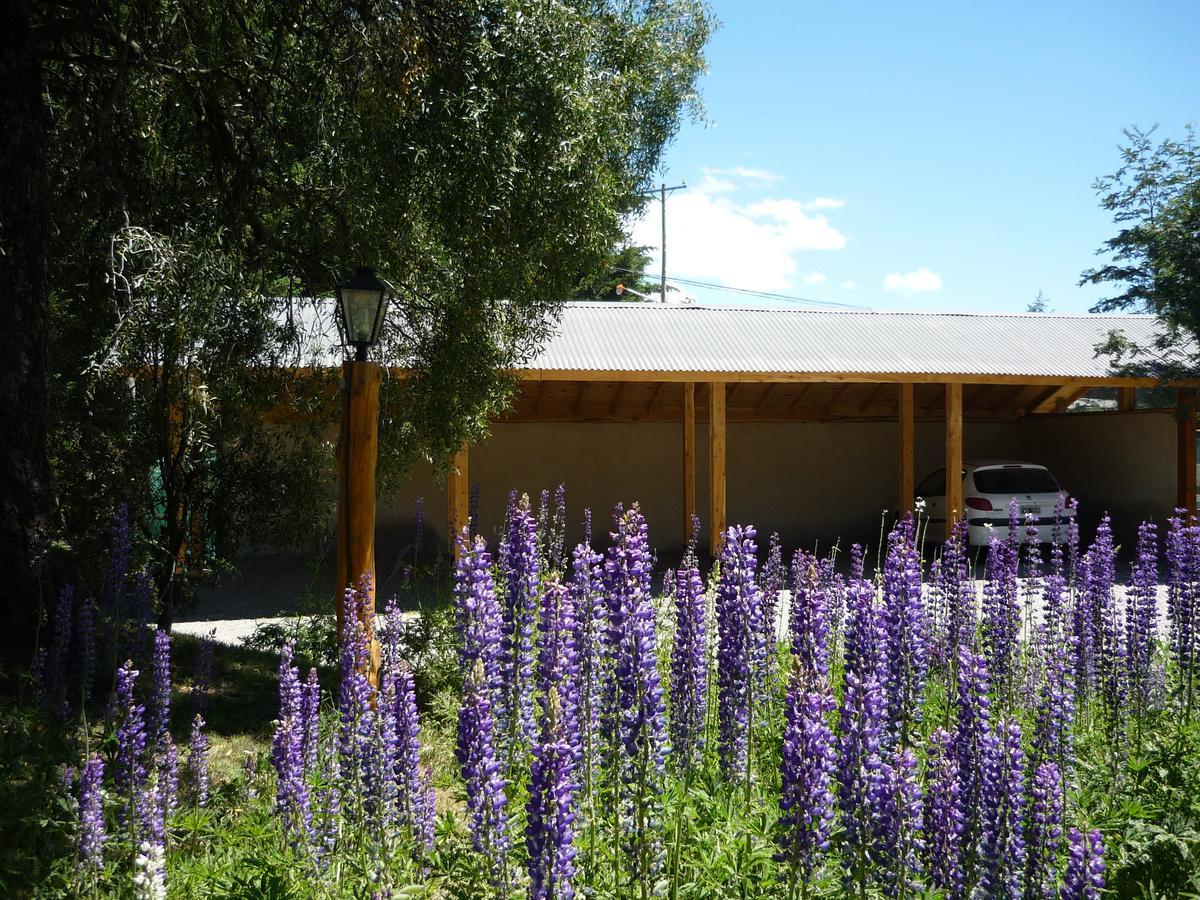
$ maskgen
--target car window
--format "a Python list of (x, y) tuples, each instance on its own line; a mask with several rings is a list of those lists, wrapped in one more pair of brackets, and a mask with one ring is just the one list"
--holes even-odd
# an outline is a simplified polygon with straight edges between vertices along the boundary
[(1055, 493), (1060, 490), (1060, 486), (1048, 470), (1037, 467), (1007, 467), (975, 470), (973, 478), (977, 489), (981, 494), (1002, 494)]
[(944, 496), (946, 492), (945, 469), (943, 468), (935, 471), (926, 477), (915, 490), (915, 494), (920, 497), (931, 497)]

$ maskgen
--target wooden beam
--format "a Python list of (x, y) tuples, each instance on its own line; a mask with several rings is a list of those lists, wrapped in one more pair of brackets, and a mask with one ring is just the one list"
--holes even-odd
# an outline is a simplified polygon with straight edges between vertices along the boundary
[(617, 384), (610, 406), (609, 415), (615, 418), (617, 409), (623, 395), (627, 382), (621, 382)]
[(852, 386), (851, 384), (847, 383), (836, 388), (832, 396), (822, 409), (821, 418), (828, 417), (831, 411), (844, 397), (848, 393)]
[(683, 540), (685, 545), (690, 539), (692, 531), (692, 520), (695, 515), (696, 486), (695, 479), (695, 384), (691, 382), (683, 383), (682, 438), (682, 452), (683, 524)]
[(1031, 413), (1040, 414), (1052, 412), (1064, 412), (1069, 405), (1084, 395), (1091, 389), (1091, 385), (1074, 383), (1062, 386), (1047, 396), (1031, 409)]
[(447, 515), (449, 551), (457, 560), (460, 556), (457, 540), (465, 526), (469, 524), (469, 493), (468, 452), (465, 446), (452, 457), (447, 478)]
[[(1067, 380), (1086, 382), (1090, 386), (1161, 387), (1161, 382), (1153, 377), (1099, 376), (1075, 379), (1057, 375), (1026, 375), (995, 373), (921, 373), (899, 372), (867, 373), (847, 372), (745, 371), (645, 370), (532, 369), (515, 369), (509, 373), (525, 381), (565, 381), (646, 382), (662, 381), (675, 382), (715, 380), (728, 384), (776, 382), (797, 383), (863, 383), (964, 384), (1061, 385)], [(1187, 379), (1170, 383), (1175, 387), (1200, 385), (1200, 379)], [(402, 367), (393, 370), (396, 377), (404, 378), (406, 374)]]
[(1123, 387), (1117, 389), (1118, 397), (1118, 411), (1125, 412), (1134, 410), (1136, 407), (1136, 388)]
[(1196, 449), (1197, 399), (1195, 389), (1179, 389), (1177, 397), (1177, 495), (1176, 506), (1194, 515), (1196, 511)]
[(710, 552), (715, 558), (723, 546), (723, 536), (726, 526), (726, 401), (725, 384), (721, 382), (710, 382), (709, 422), (709, 445), (710, 457), (709, 466), (710, 488)]
[(915, 419), (914, 386), (910, 384), (898, 385), (899, 453), (899, 509), (901, 513), (912, 512), (914, 503), (914, 463)]
[(762, 396), (754, 408), (754, 412), (756, 416), (761, 415), (768, 403), (778, 385), (775, 381), (768, 384)]
[(658, 382), (645, 409), (645, 415), (648, 416), (652, 414), (666, 386), (666, 382)]
[(952, 383), (946, 385), (946, 524), (947, 535), (951, 526), (962, 516), (963, 496), (962, 475), (963, 449), (962, 383)]
[(572, 407), (572, 416), (578, 418), (581, 412), (586, 392), (590, 383), (586, 381), (580, 381), (578, 391)]
[(887, 386), (883, 384), (879, 384), (867, 392), (862, 402), (857, 407), (859, 414), (862, 415), (883, 393), (886, 390)]
[(811, 391), (811, 385), (801, 385), (796, 394), (788, 409), (788, 414), (791, 415), (798, 409), (806, 398), (807, 394)]

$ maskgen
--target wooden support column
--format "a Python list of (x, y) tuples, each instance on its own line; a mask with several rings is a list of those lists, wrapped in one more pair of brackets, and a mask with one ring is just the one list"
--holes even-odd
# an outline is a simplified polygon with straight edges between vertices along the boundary
[(1136, 388), (1122, 387), (1117, 389), (1118, 397), (1118, 410), (1123, 412), (1126, 411), (1133, 411), (1136, 407)]
[(723, 535), (726, 528), (726, 398), (725, 383), (713, 381), (710, 385), (709, 421), (709, 446), (710, 454), (709, 467), (710, 489), (710, 552), (715, 557), (723, 547)]
[(962, 483), (963, 445), (963, 428), (962, 407), (963, 385), (959, 383), (946, 384), (946, 525), (948, 534), (951, 527), (962, 515), (963, 498)]
[(375, 602), (375, 570), (374, 547), (376, 500), (376, 469), (381, 369), (375, 362), (349, 361), (343, 365), (344, 391), (342, 426), (338, 449), (339, 477), (339, 528), (337, 594), (336, 601), (338, 633), (342, 634), (345, 592), (348, 587), (357, 587), (364, 574), (370, 578), (370, 592), (361, 615), (370, 648), (367, 675), (372, 684), (378, 685), (379, 646), (374, 634)]
[(685, 544), (690, 540), (692, 532), (692, 521), (696, 511), (695, 442), (695, 382), (685, 382), (682, 386), (683, 401), (682, 406), (682, 470), (683, 506), (683, 540)]
[(899, 420), (899, 503), (898, 508), (901, 514), (912, 512), (914, 505), (914, 446), (915, 440), (914, 387), (912, 383), (899, 384), (898, 416)]
[(447, 477), (447, 524), (449, 551), (457, 561), (460, 555), (457, 541), (469, 520), (469, 494), (468, 451), (465, 446), (451, 458), (450, 467)]
[(1192, 515), (1196, 513), (1196, 461), (1197, 396), (1195, 388), (1180, 388), (1177, 395), (1177, 497), (1176, 506), (1185, 510)]

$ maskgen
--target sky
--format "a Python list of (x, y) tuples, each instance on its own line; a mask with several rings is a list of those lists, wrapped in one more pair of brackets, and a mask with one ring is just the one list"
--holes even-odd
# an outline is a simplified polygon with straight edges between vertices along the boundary
[[(721, 24), (708, 46), (709, 72), (702, 78), (703, 119), (686, 123), (665, 156), (662, 178), (669, 185), (688, 184), (667, 198), (668, 285), (676, 278), (879, 310), (1020, 312), (1042, 291), (1052, 311), (1084, 314), (1106, 289), (1078, 285), (1082, 271), (1098, 262), (1096, 252), (1118, 229), (1096, 199), (1095, 180), (1118, 169), (1124, 128), (1157, 126), (1160, 137), (1181, 137), (1188, 123), (1200, 125), (1200, 2), (935, 2), (728, 0), (711, 4)], [(630, 230), (635, 241), (652, 248), (652, 272), (659, 271), (660, 207), (654, 200)], [(790, 304), (794, 302), (676, 283), (679, 289), (702, 303)]]

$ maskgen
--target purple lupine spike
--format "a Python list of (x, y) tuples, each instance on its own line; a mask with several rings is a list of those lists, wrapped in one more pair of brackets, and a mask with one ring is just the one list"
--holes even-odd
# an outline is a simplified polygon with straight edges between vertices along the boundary
[(303, 724), (302, 752), (305, 772), (315, 774), (317, 770), (320, 736), (320, 688), (318, 672), (315, 667), (310, 667), (302, 693), (301, 708)]
[(483, 663), (487, 687), (493, 704), (501, 701), (504, 690), (501, 671), (502, 647), (502, 619), (492, 572), (492, 562), (483, 538), (478, 536), (468, 541), (465, 534), (459, 539), (459, 550), (455, 573), (455, 617), (460, 649), (459, 654), (460, 671), (465, 679), (478, 660)]
[(172, 685), (170, 653), (171, 643), (169, 632), (161, 629), (155, 631), (151, 678), (151, 698), (148, 710), (148, 728), (151, 745), (158, 747), (169, 733), (170, 720)]
[(52, 641), (47, 662), (49, 677), (47, 689), (53, 711), (60, 721), (66, 721), (70, 715), (70, 705), (67, 700), (68, 660), (71, 638), (74, 601), (74, 588), (65, 585), (60, 591), (54, 617)]
[(829, 593), (820, 575), (817, 559), (802, 551), (797, 551), (792, 562), (791, 638), (793, 654), (801, 665), (809, 683), (820, 683), (829, 679), (830, 631)]
[(543, 701), (542, 726), (538, 741), (534, 745), (527, 812), (526, 841), (531, 900), (571, 900), (574, 896), (575, 855), (573, 799), (578, 786), (575, 782), (575, 752), (557, 686), (552, 683)]
[(961, 858), (964, 821), (961, 805), (960, 782), (954, 736), (944, 729), (939, 728), (930, 734), (927, 797), (923, 812), (927, 871), (932, 885), (952, 897), (961, 896), (963, 888), (963, 874)]
[(547, 543), (547, 556), (550, 569), (555, 572), (561, 572), (565, 565), (564, 551), (566, 536), (566, 493), (564, 484), (559, 484), (555, 492), (553, 511), (550, 523), (550, 532)]
[(1075, 695), (1082, 700), (1091, 696), (1096, 679), (1096, 652), (1092, 624), (1094, 617), (1094, 595), (1092, 569), (1092, 556), (1089, 552), (1077, 560), (1076, 568), (1079, 587), (1075, 593), (1072, 611), (1072, 624), (1074, 659)]
[(393, 774), (396, 786), (396, 802), (400, 827), (409, 830), (415, 844), (426, 852), (432, 850), (435, 824), (428, 780), (420, 762), (421, 748), (421, 728), (412, 672), (407, 663), (401, 662), (394, 677), (394, 729), (396, 745)]
[(920, 556), (915, 544), (915, 523), (911, 515), (906, 515), (889, 536), (883, 575), (883, 619), (887, 665), (885, 691), (888, 713), (888, 735), (890, 741), (899, 742), (902, 747), (909, 747), (910, 729), (919, 725), (927, 675), (927, 623), (922, 598)]
[(110, 528), (110, 549), (109, 562), (106, 572), (102, 596), (103, 608), (106, 614), (116, 620), (120, 606), (120, 601), (124, 593), (130, 554), (129, 514), (127, 505), (123, 501), (114, 512)]
[(1054, 900), (1058, 875), (1058, 860), (1062, 842), (1063, 807), (1062, 776), (1058, 767), (1052, 760), (1037, 766), (1031, 786), (1026, 846), (1025, 885), (1025, 897), (1031, 900)]
[(618, 505), (615, 511), (616, 531), (604, 564), (604, 590), (608, 603), (608, 651), (614, 662), (610, 694), (607, 699), (613, 742), (611, 764), (614, 775), (622, 784), (619, 814), (630, 864), (628, 873), (633, 883), (648, 883), (659, 867), (655, 822), (658, 814), (667, 747), (662, 688), (657, 667), (657, 640), (651, 590), (652, 557), (649, 550), (646, 523), (636, 503), (627, 510)]
[[(577, 758), (580, 752), (580, 741), (578, 713), (579, 697), (578, 687), (579, 671), (578, 649), (575, 636), (577, 630), (573, 599), (567, 589), (555, 580), (548, 583), (543, 593), (539, 611), (538, 632), (537, 685), (543, 707), (552, 686), (557, 688), (559, 708), (558, 719), (562, 738), (567, 741)], [(542, 709), (543, 718), (548, 710)]]
[(1060, 900), (1099, 900), (1105, 885), (1104, 873), (1106, 868), (1104, 858), (1103, 838), (1100, 831), (1094, 830), (1087, 834), (1082, 834), (1077, 828), (1071, 827), (1069, 834), (1068, 862), (1064, 881), (1059, 894)]
[(179, 780), (177, 747), (169, 732), (165, 732), (161, 742), (157, 762), (158, 807), (162, 812), (164, 819), (173, 815), (177, 808)]
[(468, 502), (468, 532), (471, 537), (474, 537), (478, 530), (479, 520), (480, 484), (476, 482), (471, 484), (469, 491)]
[(145, 722), (145, 707), (134, 700), (134, 690), (139, 673), (133, 666), (132, 661), (128, 661), (116, 672), (116, 691), (113, 707), (113, 715), (118, 724), (116, 734), (117, 746), (115, 783), (123, 802), (123, 821), (133, 821), (138, 795), (147, 779), (145, 760), (147, 741)]
[(514, 511), (500, 561), (505, 576), (505, 588), (502, 606), (501, 680), (506, 689), (497, 707), (497, 721), (501, 726), (499, 736), (507, 748), (527, 745), (535, 735), (533, 708), (533, 639), (540, 574), (537, 521), (531, 511), (528, 496), (523, 496)]
[(95, 628), (96, 606), (94, 599), (88, 597), (81, 600), (76, 618), (76, 637), (79, 659), (78, 665), (81, 691), (83, 702), (90, 700), (95, 680), (96, 664), (96, 645)]
[(880, 762), (880, 742), (886, 716), (883, 686), (886, 660), (883, 653), (884, 639), (874, 585), (862, 578), (862, 555), (860, 546), (853, 545), (851, 551), (851, 578), (847, 591), (847, 607), (843, 638), (844, 648), (844, 687), (840, 710), (838, 798), (848, 851), (844, 859), (849, 880), (865, 883), (867, 858), (871, 843), (869, 787)]
[(150, 573), (144, 569), (136, 572), (132, 603), (131, 620), (132, 632), (130, 636), (132, 645), (131, 652), (135, 660), (147, 658), (152, 651), (153, 637), (153, 615), (154, 583)]
[(1060, 628), (1052, 632), (1047, 621), (1038, 625), (1039, 640), (1044, 645), (1042, 682), (1039, 687), (1033, 738), (1033, 760), (1036, 765), (1048, 760), (1055, 762), (1062, 771), (1068, 771), (1073, 761), (1071, 727), (1074, 715), (1074, 702), (1070, 658), (1072, 637)]
[(670, 733), (674, 762), (679, 771), (686, 772), (697, 762), (702, 748), (707, 708), (708, 677), (707, 612), (703, 584), (693, 542), (689, 546), (675, 578), (674, 593), (675, 639), (671, 652), (670, 702)]
[(372, 707), (374, 691), (366, 675), (369, 656), (366, 628), (362, 621), (363, 608), (371, 595), (365, 581), (359, 589), (347, 588), (345, 596), (343, 626), (340, 644), (340, 679), (338, 697), (337, 751), (341, 776), (350, 780), (349, 787), (358, 797), (365, 793), (364, 779), (370, 779), (372, 771), (371, 760), (375, 753), (375, 718)]
[(1118, 727), (1125, 704), (1125, 673), (1126, 669), (1125, 648), (1116, 610), (1115, 587), (1116, 552), (1109, 517), (1105, 515), (1097, 528), (1095, 539), (1088, 553), (1092, 557), (1088, 592), (1091, 596), (1093, 643), (1095, 654), (1097, 684), (1110, 729)]
[(779, 835), (780, 851), (775, 858), (789, 867), (793, 893), (799, 885), (808, 886), (830, 845), (830, 832), (834, 817), (833, 779), (837, 768), (837, 755), (828, 716), (836, 706), (826, 679), (813, 677), (798, 657), (794, 657), (793, 671), (785, 703), (785, 724), (782, 742)]
[(1135, 712), (1140, 717), (1150, 709), (1153, 680), (1152, 668), (1157, 634), (1157, 529), (1153, 522), (1144, 522), (1139, 529), (1137, 556), (1125, 605), (1128, 693)]
[(778, 656), (779, 618), (779, 598), (786, 585), (787, 573), (783, 560), (781, 539), (779, 533), (771, 533), (767, 558), (762, 571), (762, 583), (760, 595), (763, 659), (761, 679), (766, 685), (773, 675)]
[(413, 550), (412, 554), (413, 564), (415, 566), (420, 557), (421, 548), (423, 539), (425, 518), (424, 500), (423, 496), (417, 498), (414, 519), (414, 523), (413, 540), (412, 544)]
[(984, 773), (987, 760), (986, 736), (991, 733), (990, 724), (991, 713), (988, 691), (988, 673), (984, 657), (963, 646), (958, 655), (955, 705), (956, 717), (954, 739), (960, 787), (960, 802), (962, 813), (962, 870), (968, 888), (974, 884), (978, 874), (977, 865), (980, 861), (976, 852), (986, 813), (984, 806)]
[(272, 742), (272, 762), (277, 774), (276, 808), (281, 818), (285, 832), (294, 844), (307, 839), (311, 822), (310, 794), (304, 770), (302, 717), (303, 713), (299, 670), (293, 664), (293, 643), (289, 641), (283, 646), (279, 668), (279, 714)]
[(141, 839), (137, 845), (134, 859), (133, 896), (139, 900), (166, 900), (165, 857), (165, 818), (162, 810), (158, 805), (158, 796), (155, 784), (147, 783), (139, 807), (142, 816)]
[(192, 688), (193, 713), (203, 717), (208, 715), (208, 706), (212, 683), (213, 661), (216, 641), (215, 637), (216, 633), (214, 629), (200, 639), (197, 652), (194, 678)]
[(602, 556), (593, 550), (591, 544), (591, 511), (584, 510), (584, 539), (573, 550), (570, 589), (576, 624), (575, 643), (579, 669), (578, 683), (581, 766), (584, 793), (590, 797), (593, 784), (593, 773), (598, 764), (600, 714), (603, 701), (603, 686), (610, 661), (603, 651), (607, 625), (607, 607), (599, 582)]
[(939, 590), (945, 600), (947, 621), (945, 657), (953, 663), (957, 660), (958, 648), (965, 646), (973, 648), (978, 623), (976, 589), (970, 576), (968, 558), (968, 532), (965, 520), (959, 519), (954, 525), (950, 535), (944, 543), (941, 564)]
[(1165, 548), (1168, 572), (1168, 633), (1171, 654), (1180, 684), (1185, 709), (1190, 710), (1194, 683), (1200, 657), (1196, 641), (1198, 618), (1200, 610), (1200, 550), (1197, 538), (1200, 532), (1195, 520), (1182, 509), (1177, 509), (1174, 516), (1170, 518)]
[(982, 605), (982, 643), (990, 677), (997, 696), (1006, 707), (1015, 702), (1016, 680), (1016, 659), (1021, 627), (1017, 573), (1017, 559), (1011, 539), (1001, 539), (998, 532), (993, 532), (989, 545)]
[(1025, 757), (1021, 747), (1021, 729), (1015, 721), (1000, 722), (985, 737), (985, 763), (983, 785), (984, 823), (980, 838), (980, 854), (982, 862), (980, 885), (985, 896), (1019, 896), (1025, 864), (1025, 850), (1023, 821)]
[(766, 691), (762, 676), (765, 651), (762, 641), (761, 594), (755, 576), (757, 548), (753, 526), (735, 526), (728, 529), (721, 557), (720, 575), (716, 597), (719, 748), (723, 770), (727, 777), (749, 777), (749, 743), (754, 708)]
[(188, 778), (197, 807), (203, 808), (207, 806), (210, 784), (210, 777), (208, 756), (209, 750), (209, 740), (204, 730), (205, 722), (201, 713), (196, 713), (193, 719), (189, 743), (189, 751), (187, 761), (187, 770)]
[(509, 843), (505, 788), (501, 765), (497, 758), (494, 737), (491, 693), (481, 658), (476, 658), (464, 681), (463, 697), (458, 716), (456, 755), (461, 767), (465, 788), (469, 825), (475, 850), (486, 858), (494, 885), (505, 895), (508, 891), (507, 852)]
[(103, 852), (107, 837), (103, 809), (103, 779), (105, 766), (102, 758), (97, 754), (91, 754), (80, 775), (78, 801), (79, 827), (77, 837), (77, 851), (80, 864), (83, 868), (95, 872), (102, 870), (104, 866)]
[(923, 798), (919, 783), (917, 757), (910, 747), (898, 747), (887, 753), (888, 759), (882, 762), (872, 773), (869, 790), (875, 846), (873, 860), (880, 869), (883, 882), (891, 888), (909, 891), (917, 889), (923, 854), (922, 820)]

